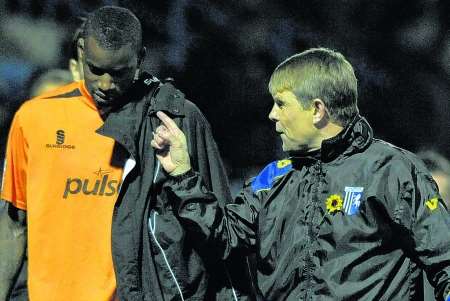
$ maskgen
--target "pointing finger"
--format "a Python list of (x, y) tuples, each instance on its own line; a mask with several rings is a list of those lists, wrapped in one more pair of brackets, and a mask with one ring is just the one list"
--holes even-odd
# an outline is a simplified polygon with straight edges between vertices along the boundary
[(156, 113), (158, 117), (167, 128), (170, 131), (175, 134), (179, 133), (180, 130), (176, 124), (171, 118), (161, 111), (159, 111)]

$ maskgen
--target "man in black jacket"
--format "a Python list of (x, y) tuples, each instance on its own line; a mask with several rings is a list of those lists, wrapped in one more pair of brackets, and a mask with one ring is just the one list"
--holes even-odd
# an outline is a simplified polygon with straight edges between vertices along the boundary
[(319, 47), (294, 55), (280, 64), (271, 76), (269, 90), (275, 102), (269, 116), (282, 140), (284, 151), (288, 152), (289, 159), (272, 162), (255, 178), (247, 182), (234, 203), (223, 208), (216, 203), (218, 197), (203, 186), (201, 177), (191, 165), (185, 151), (184, 135), (166, 114), (157, 113), (164, 124), (158, 129), (151, 146), (162, 151), (158, 158), (167, 172), (177, 175), (166, 185), (167, 193), (171, 195), (171, 204), (176, 204), (179, 218), (216, 243), (224, 258), (235, 248), (255, 254), (254, 278), (261, 300), (423, 300), (422, 269), (434, 288), (437, 300), (450, 299), (450, 217), (435, 183), (421, 161), (411, 153), (374, 138), (370, 127), (366, 120), (357, 113), (357, 82), (352, 66), (340, 53)]
[[(3, 242), (0, 252), (0, 300), (7, 299), (19, 269), (27, 243), (37, 241), (36, 230), (42, 228), (48, 214), (52, 214), (63, 221), (57, 234), (42, 243), (43, 252), (34, 251), (29, 257), (29, 263), (65, 262), (78, 273), (67, 272), (69, 278), (57, 276), (67, 270), (58, 266), (50, 271), (43, 268), (32, 270), (39, 276), (29, 274), (34, 286), (30, 293), (30, 299), (42, 299), (42, 293), (49, 300), (111, 300), (117, 297), (121, 300), (237, 300), (239, 292), (233, 288), (241, 283), (232, 283), (232, 274), (208, 247), (208, 242), (200, 239), (200, 235), (185, 231), (184, 225), (174, 214), (163, 188), (170, 176), (161, 169), (150, 146), (153, 132), (160, 123), (155, 113), (161, 110), (171, 116), (186, 133), (189, 152), (193, 165), (202, 175), (208, 188), (217, 193), (224, 205), (231, 199), (222, 162), (208, 123), (198, 108), (171, 84), (163, 83), (156, 78), (139, 70), (145, 55), (140, 22), (132, 12), (123, 8), (109, 6), (98, 9), (89, 15), (77, 44), (84, 81), (63, 87), (56, 95), (45, 95), (43, 102), (33, 101), (32, 105), (44, 111), (47, 105), (57, 109), (64, 122), (59, 122), (64, 129), (70, 125), (74, 128), (68, 135), (62, 130), (57, 131), (55, 153), (61, 163), (47, 164), (48, 168), (28, 168), (36, 159), (41, 146), (39, 141), (30, 146), (25, 136), (32, 132), (28, 116), (26, 132), (20, 124), (10, 136), (11, 141), (20, 143), (10, 143), (8, 162), (8, 178), (2, 190), (2, 200), (0, 208), (0, 238)], [(51, 169), (63, 172), (74, 169), (91, 178), (83, 181), (71, 175), (54, 177)], [(57, 152), (76, 136), (86, 144), (70, 145), (72, 157), (63, 157), (68, 153)], [(48, 131), (53, 142), (54, 134), (43, 118), (35, 118), (34, 127)], [(26, 191), (39, 185), (38, 180), (50, 186), (33, 195)], [(107, 166), (92, 172), (92, 166), (85, 166), (88, 159)], [(64, 211), (48, 210), (70, 205), (75, 207)], [(56, 241), (65, 241), (64, 245), (48, 248)], [(82, 199), (67, 201), (68, 194)], [(34, 209), (27, 211), (26, 205), (18, 206), (20, 202), (28, 204)], [(94, 139), (98, 148), (87, 146)], [(82, 108), (74, 113), (71, 105)], [(66, 187), (64, 193), (57, 193), (61, 187)], [(59, 256), (53, 257), (47, 253), (54, 252)], [(23, 154), (19, 163), (17, 153)], [(102, 254), (97, 257), (84, 254)], [(92, 283), (89, 277), (101, 283)]]

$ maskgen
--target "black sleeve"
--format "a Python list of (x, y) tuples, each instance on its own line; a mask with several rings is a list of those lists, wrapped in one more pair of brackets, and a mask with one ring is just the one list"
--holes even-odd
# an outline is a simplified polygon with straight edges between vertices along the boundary
[(398, 162), (392, 169), (385, 180), (386, 186), (384, 188), (385, 202), (394, 226), (393, 231), (398, 235), (396, 237), (407, 255), (411, 257), (422, 266), (430, 283), (435, 289), (435, 295), (438, 300), (443, 300), (447, 297), (450, 287), (450, 215), (442, 199), (439, 194), (437, 186), (431, 176), (426, 170)]
[(213, 192), (217, 197), (219, 205), (223, 206), (228, 203), (233, 202), (229, 188), (229, 183), (223, 162), (221, 158), (219, 150), (212, 133), (211, 127), (209, 123), (197, 107), (193, 104), (189, 102), (185, 105), (189, 107), (189, 115), (186, 119), (186, 125), (183, 126), (183, 130), (186, 134), (191, 162), (193, 169), (198, 172), (201, 176), (207, 189)]
[[(229, 184), (225, 168), (222, 160), (209, 123), (195, 104), (185, 100), (186, 117), (183, 121), (183, 131), (186, 135), (192, 167), (203, 178), (204, 189), (214, 193), (213, 199), (205, 199), (206, 204), (196, 204), (190, 203), (182, 207), (179, 214), (175, 211), (184, 226), (190, 229), (189, 239), (194, 239), (204, 261), (213, 277), (223, 278), (225, 286), (234, 286), (236, 292), (240, 299), (245, 300), (244, 295), (251, 295), (251, 286), (246, 263), (245, 251), (235, 250), (216, 248), (216, 241), (210, 238), (215, 237), (217, 224), (225, 207), (233, 202), (229, 188)], [(222, 269), (225, 269), (226, 277), (218, 275)], [(226, 261), (219, 260), (224, 256), (226, 252)], [(217, 299), (224, 299), (218, 294)], [(197, 208), (194, 212), (190, 212), (193, 208)], [(233, 279), (240, 279), (234, 282)]]
[(186, 174), (172, 179), (171, 184), (167, 186), (171, 193), (171, 199), (179, 217), (186, 221), (192, 230), (202, 235), (205, 240), (212, 241), (222, 258), (227, 258), (233, 250), (243, 250), (247, 253), (252, 251), (256, 244), (257, 222), (257, 218), (259, 210), (259, 201), (248, 186), (243, 189), (233, 203), (228, 204), (223, 207), (219, 205), (219, 202), (216, 195), (207, 189), (201, 177), (197, 172), (190, 171)]
[(450, 287), (450, 215), (443, 201), (438, 192), (437, 186), (429, 173), (420, 172), (416, 174), (416, 191), (415, 195), (417, 207), (415, 211), (415, 218), (412, 229), (412, 235), (414, 243), (413, 252), (424, 265), (424, 269), (430, 282), (435, 288), (435, 295), (437, 299), (446, 298), (449, 293)]
[(26, 212), (15, 207), (9, 202), (1, 200), (0, 203), (0, 280), (0, 300), (7, 300), (13, 288), (16, 279), (20, 271), (26, 248), (26, 235), (27, 231), (26, 220)]

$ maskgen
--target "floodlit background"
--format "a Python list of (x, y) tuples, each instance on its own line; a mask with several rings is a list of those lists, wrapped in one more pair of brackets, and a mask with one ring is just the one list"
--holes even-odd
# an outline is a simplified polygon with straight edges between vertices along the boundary
[(177, 86), (205, 113), (212, 126), (215, 137), (234, 183), (254, 174), (267, 163), (283, 155), (272, 124), (267, 118), (272, 100), (267, 91), (268, 78), (273, 70), (284, 58), (312, 47), (322, 46), (341, 51), (354, 66), (359, 80), (359, 104), (361, 113), (373, 126), (376, 136), (412, 151), (433, 148), (449, 158), (450, 154), (450, 1), (418, 0), (352, 0), (264, 1), (260, 0), (222, 1), (157, 0), (147, 1), (0, 0), (0, 131), (1, 139), (5, 141), (10, 113), (28, 96), (30, 84), (37, 75), (50, 68), (67, 68), (72, 34), (79, 24), (77, 18), (102, 5), (119, 5), (131, 9), (142, 20), (148, 54), (145, 64), (146, 69), (160, 78), (173, 77)]

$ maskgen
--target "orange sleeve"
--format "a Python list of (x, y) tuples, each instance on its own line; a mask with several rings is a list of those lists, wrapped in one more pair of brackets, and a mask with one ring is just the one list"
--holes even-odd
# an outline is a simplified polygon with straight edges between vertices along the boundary
[(27, 173), (27, 169), (28, 155), (27, 157), (28, 146), (24, 137), (23, 130), (20, 120), (20, 109), (15, 115), (10, 129), (5, 157), (3, 178), (1, 192), (1, 199), (11, 202), (16, 207), (20, 209), (26, 210), (26, 195)]

